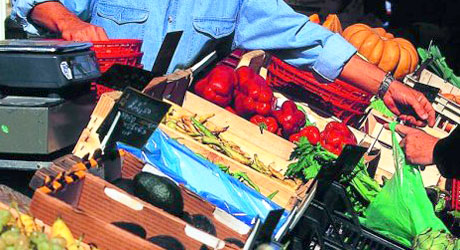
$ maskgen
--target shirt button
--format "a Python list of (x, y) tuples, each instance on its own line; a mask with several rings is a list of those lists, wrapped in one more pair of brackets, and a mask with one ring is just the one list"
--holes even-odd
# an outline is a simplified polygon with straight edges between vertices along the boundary
[(171, 23), (173, 22), (173, 20), (172, 16), (169, 16), (168, 18), (168, 22)]

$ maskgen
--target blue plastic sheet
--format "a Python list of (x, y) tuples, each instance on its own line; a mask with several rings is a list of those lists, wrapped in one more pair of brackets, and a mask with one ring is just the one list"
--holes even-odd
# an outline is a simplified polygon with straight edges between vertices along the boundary
[[(223, 172), (215, 165), (209, 161), (200, 157), (180, 143), (175, 140), (170, 138), (159, 129), (157, 129), (142, 150), (119, 143), (118, 147), (128, 151), (144, 161), (154, 166), (177, 182), (184, 185), (189, 189), (208, 201), (227, 212), (248, 225), (252, 225), (254, 217), (258, 216), (264, 221), (270, 210), (281, 209), (281, 207), (253, 189), (249, 187), (227, 174)], [(279, 227), (283, 224), (288, 214), (286, 210), (278, 226)]]

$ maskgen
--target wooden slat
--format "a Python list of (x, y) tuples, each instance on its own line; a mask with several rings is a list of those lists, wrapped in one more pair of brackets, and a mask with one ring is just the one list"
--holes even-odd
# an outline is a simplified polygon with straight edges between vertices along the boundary
[[(44, 223), (49, 225), (53, 223), (56, 218), (60, 216), (66, 223), (75, 238), (78, 238), (82, 235), (84, 235), (83, 241), (86, 243), (95, 243), (99, 249), (115, 250), (136, 249), (163, 249), (156, 246), (128, 232), (106, 222), (98, 218), (89, 215), (83, 211), (73, 208), (69, 205), (59, 200), (41, 192), (35, 192), (34, 196), (31, 203), (30, 210), (33, 216), (43, 221)], [(106, 209), (106, 213), (110, 211)]]

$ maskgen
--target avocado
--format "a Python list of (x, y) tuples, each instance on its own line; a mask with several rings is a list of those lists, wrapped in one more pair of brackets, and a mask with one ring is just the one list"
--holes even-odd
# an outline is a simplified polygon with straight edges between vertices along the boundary
[(189, 223), (195, 227), (196, 228), (201, 230), (214, 236), (216, 236), (216, 230), (214, 225), (210, 219), (204, 215), (199, 214), (195, 214), (191, 216), (190, 221)]
[(241, 241), (235, 238), (228, 238), (224, 239), (224, 241), (230, 244), (233, 244), (240, 248), (244, 248), (244, 243)]
[(139, 225), (134, 223), (124, 222), (113, 222), (110, 224), (112, 224), (120, 228), (136, 235), (144, 239), (146, 238), (146, 231), (143, 227)]
[(180, 241), (173, 237), (166, 235), (158, 235), (148, 239), (151, 243), (169, 250), (185, 250), (185, 248)]
[(151, 204), (164, 210), (169, 213), (178, 217), (182, 217), (183, 213), (184, 205), (183, 198), (180, 189), (174, 182), (169, 179), (165, 177), (155, 175), (150, 173), (144, 172), (139, 172), (134, 178), (134, 194), (139, 198)]
[(134, 195), (134, 183), (133, 181), (129, 179), (120, 178), (115, 180), (111, 183), (123, 190), (132, 195)]

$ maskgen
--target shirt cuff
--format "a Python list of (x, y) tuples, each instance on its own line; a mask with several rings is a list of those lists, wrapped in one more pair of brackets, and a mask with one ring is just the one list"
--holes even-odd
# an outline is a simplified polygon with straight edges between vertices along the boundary
[(24, 31), (30, 34), (37, 35), (40, 33), (38, 28), (33, 25), (28, 19), (30, 11), (37, 5), (46, 2), (60, 2), (57, 0), (17, 0), (13, 2), (13, 6), (11, 15), (11, 19), (15, 21), (23, 27)]
[(343, 37), (338, 34), (334, 34), (334, 35), (328, 38), (325, 43), (312, 68), (316, 73), (325, 79), (331, 82), (337, 78), (341, 72), (346, 62), (357, 52), (356, 48), (346, 41)]

